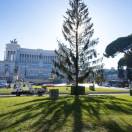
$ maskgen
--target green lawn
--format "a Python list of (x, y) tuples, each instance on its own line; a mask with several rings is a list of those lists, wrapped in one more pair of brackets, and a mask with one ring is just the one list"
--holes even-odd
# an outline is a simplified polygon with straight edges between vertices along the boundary
[[(95, 91), (88, 90), (90, 89), (87, 87), (85, 89), (86, 93), (91, 92), (124, 92), (125, 91), (126, 92), (130, 90), (115, 89), (113, 88), (96, 88)], [(71, 89), (70, 87), (62, 86), (58, 86), (56, 87), (48, 87), (47, 86), (48, 90), (53, 89), (59, 89), (59, 92), (62, 93), (69, 93), (70, 95)], [(37, 88), (40, 88), (42, 86), (37, 86)]]
[(0, 88), (0, 94), (10, 94), (12, 90), (11, 88)]
[[(110, 88), (96, 88), (95, 91), (91, 91), (94, 92), (124, 92), (125, 91), (126, 92), (130, 90), (115, 89), (113, 88), (108, 87)], [(88, 87), (87, 89), (86, 87), (86, 92), (91, 92)]]
[[(107, 88), (96, 88), (95, 91), (92, 91), (88, 89), (90, 88), (86, 87), (85, 91), (86, 89), (86, 93), (93, 92), (109, 92), (107, 93), (112, 92), (116, 92), (114, 93), (119, 92), (124, 92), (124, 90), (119, 89)], [(64, 86), (60, 86), (54, 87), (50, 86), (52, 87), (47, 87), (48, 91), (51, 89), (59, 89), (59, 93), (65, 93), (70, 94), (71, 90), (72, 89), (68, 86), (69, 87)], [(12, 90), (13, 89), (1, 88), (0, 89), (0, 94), (10, 94)], [(33, 88), (40, 88), (43, 86), (33, 86)], [(25, 87), (23, 89), (27, 90), (29, 89)], [(130, 90), (125, 90), (125, 91), (129, 91)]]
[(7, 98), (1, 97), (0, 100), (0, 132), (132, 132), (132, 97), (125, 95), (119, 95), (117, 96), (82, 96), (78, 97), (70, 96), (61, 97), (55, 101), (50, 100), (48, 97), (34, 97), (36, 96), (28, 97), (11, 97)]

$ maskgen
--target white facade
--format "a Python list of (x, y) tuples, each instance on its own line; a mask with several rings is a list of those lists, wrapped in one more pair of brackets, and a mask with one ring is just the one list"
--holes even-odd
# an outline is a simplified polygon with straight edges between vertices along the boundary
[(0, 61), (0, 78), (1, 80), (5, 79), (5, 75), (4, 77), (5, 73), (5, 66), (4, 61)]
[(21, 48), (20, 45), (18, 45), (16, 41), (10, 41), (12, 42), (6, 45), (5, 59), (4, 61), (0, 63), (0, 71), (2, 68), (3, 70), (2, 65), (4, 65), (4, 69), (5, 76), (7, 76), (11, 79), (13, 80), (14, 75), (17, 74), (18, 74), (19, 78), (24, 80), (37, 81), (44, 81), (42, 82), (48, 81), (48, 80), (50, 77), (52, 68), (53, 60), (56, 58), (55, 53), (54, 51), (50, 50), (32, 49)]

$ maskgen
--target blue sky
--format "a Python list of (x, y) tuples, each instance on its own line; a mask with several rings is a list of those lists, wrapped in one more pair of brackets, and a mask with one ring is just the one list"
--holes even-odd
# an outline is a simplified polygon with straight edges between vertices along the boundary
[[(0, 60), (4, 59), (4, 54), (5, 44), (11, 40), (16, 38), (21, 46), (25, 48), (44, 49), (50, 49), (54, 50), (57, 46), (57, 39), (62, 39), (61, 29), (62, 27), (63, 17), (68, 6), (68, 0), (0, 0)], [(94, 24), (95, 33), (95, 37), (99, 37), (100, 41), (98, 47), (99, 52), (104, 52), (105, 47), (112, 41), (118, 37), (128, 35), (132, 33), (132, 0), (83, 0), (88, 5), (89, 9), (90, 15)], [(114, 59), (105, 59), (105, 67), (109, 68), (117, 65), (117, 61), (120, 56), (118, 56)]]

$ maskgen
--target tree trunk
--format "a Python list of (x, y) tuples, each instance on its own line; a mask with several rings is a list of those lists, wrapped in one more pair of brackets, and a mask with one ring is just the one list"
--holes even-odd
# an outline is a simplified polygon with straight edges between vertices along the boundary
[(77, 2), (77, 6), (76, 4), (77, 11), (76, 9), (77, 13), (76, 11), (77, 15), (76, 22), (76, 65), (75, 70), (76, 68), (76, 95), (78, 95), (78, 76), (79, 72), (78, 65), (79, 56), (78, 51), (78, 26), (79, 22), (78, 17), (78, 0)]
[(78, 33), (76, 31), (76, 96), (78, 93)]

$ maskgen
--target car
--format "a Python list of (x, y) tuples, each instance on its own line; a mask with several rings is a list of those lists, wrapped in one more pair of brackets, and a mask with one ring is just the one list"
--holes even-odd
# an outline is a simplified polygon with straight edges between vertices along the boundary
[(102, 86), (106, 87), (110, 87), (112, 85), (110, 83), (106, 82), (107, 83), (103, 83)]
[(3, 88), (8, 86), (8, 84), (6, 83), (0, 83), (0, 88)]

